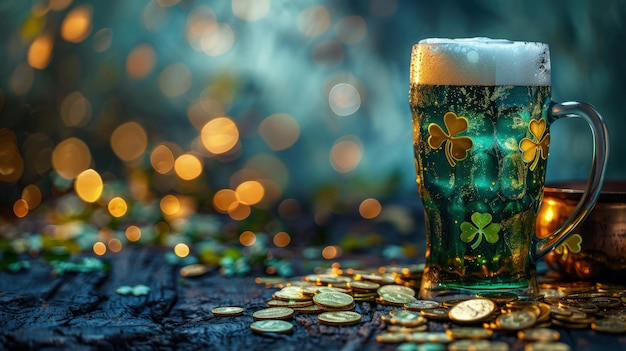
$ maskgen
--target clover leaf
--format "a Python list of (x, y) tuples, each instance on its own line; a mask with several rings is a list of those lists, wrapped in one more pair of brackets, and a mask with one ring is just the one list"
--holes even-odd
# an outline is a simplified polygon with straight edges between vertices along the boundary
[(496, 243), (499, 239), (499, 232), (501, 228), (500, 224), (495, 223), (491, 223), (493, 219), (491, 214), (475, 212), (471, 215), (471, 222), (464, 222), (460, 225), (461, 233), (460, 237), (463, 242), (469, 243), (476, 239), (476, 241), (470, 245), (472, 249), (476, 249), (481, 243), (484, 238), (489, 243)]

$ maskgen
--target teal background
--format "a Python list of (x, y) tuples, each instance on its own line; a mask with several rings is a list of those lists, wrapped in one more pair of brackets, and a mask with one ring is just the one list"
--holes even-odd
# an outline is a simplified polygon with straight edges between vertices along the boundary
[[(21, 141), (33, 132), (44, 130), (54, 144), (71, 134), (90, 141), (97, 170), (120, 175), (120, 164), (105, 145), (110, 131), (101, 127), (133, 119), (147, 126), (153, 144), (163, 139), (184, 144), (196, 133), (185, 117), (187, 104), (205, 86), (224, 74), (235, 82), (236, 89), (232, 107), (227, 113), (242, 125), (250, 126), (242, 161), (260, 152), (271, 152), (253, 131), (260, 117), (279, 112), (289, 113), (297, 119), (302, 131), (299, 141), (289, 150), (274, 153), (287, 165), (290, 180), (285, 195), (307, 197), (324, 185), (342, 183), (351, 189), (340, 196), (340, 202), (359, 192), (353, 184), (393, 182), (393, 188), (372, 186), (367, 190), (376, 197), (415, 195), (410, 132), (410, 114), (407, 100), (410, 51), (413, 44), (423, 38), (488, 36), (550, 43), (552, 59), (553, 96), (556, 101), (581, 100), (593, 104), (603, 115), (610, 131), (612, 151), (608, 167), (609, 178), (626, 178), (626, 163), (621, 161), (625, 149), (621, 141), (626, 125), (621, 106), (626, 76), (624, 58), (626, 3), (617, 0), (531, 1), (374, 1), (274, 0), (267, 15), (257, 22), (244, 22), (233, 15), (230, 1), (183, 1), (165, 11), (162, 28), (153, 32), (146, 30), (142, 22), (142, 14), (149, 1), (88, 1), (76, 0), (65, 10), (47, 14), (45, 29), (58, 34), (60, 21), (70, 9), (84, 3), (91, 4), (95, 13), (92, 34), (82, 43), (70, 44), (57, 38), (52, 61), (46, 69), (36, 73), (33, 88), (25, 95), (13, 95), (7, 85), (9, 76), (19, 64), (25, 62), (25, 52), (18, 40), (18, 31), (30, 13), (31, 1), (3, 2), (0, 6), (0, 52), (0, 89), (5, 100), (0, 115), (0, 126), (16, 131)], [(548, 167), (548, 181), (586, 178), (591, 156), (591, 140), (584, 122), (558, 122), (553, 128), (552, 159)], [(183, 38), (181, 26), (191, 10), (200, 5), (211, 7), (219, 20), (231, 25), (236, 37), (234, 47), (222, 56), (209, 58), (194, 52)], [(312, 49), (321, 42), (336, 39), (334, 27), (345, 16), (360, 16), (366, 25), (366, 35), (355, 44), (338, 44), (343, 52), (341, 59), (329, 59), (323, 67), (312, 63)], [(92, 103), (94, 112), (90, 124), (80, 129), (66, 128), (53, 116), (60, 103), (56, 95), (76, 91), (81, 91)], [(154, 87), (159, 70), (177, 61), (186, 64), (194, 75), (194, 85), (184, 97), (174, 99), (166, 98)], [(350, 81), (360, 88), (362, 103), (357, 113), (340, 118), (329, 109), (327, 85), (331, 79)], [(157, 65), (152, 75), (141, 82), (128, 82), (123, 75), (124, 58), (134, 46), (146, 42), (155, 46)], [(352, 172), (339, 174), (329, 166), (328, 153), (334, 142), (347, 135), (356, 135), (362, 143), (363, 158)], [(323, 6), (329, 10), (331, 22), (328, 31), (316, 38), (301, 37), (296, 30), (296, 19), (301, 10), (311, 6)], [(42, 180), (42, 175), (26, 174), (18, 184), (0, 184), (4, 206), (13, 203), (24, 185)], [(103, 122), (98, 112), (110, 97), (118, 98), (125, 112), (117, 121)], [(114, 33), (113, 43), (105, 53), (93, 52), (93, 35), (100, 28), (111, 28)], [(224, 175), (238, 171), (240, 162), (220, 164), (224, 171), (206, 175), (206, 181), (217, 186), (224, 186)], [(104, 67), (111, 68), (118, 80), (104, 90), (102, 77), (97, 74)], [(75, 72), (67, 75), (68, 59)]]

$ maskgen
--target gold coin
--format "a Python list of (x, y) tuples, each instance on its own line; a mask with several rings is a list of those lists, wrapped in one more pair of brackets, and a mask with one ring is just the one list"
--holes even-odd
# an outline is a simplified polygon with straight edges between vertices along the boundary
[(260, 321), (256, 321), (251, 324), (250, 327), (253, 332), (260, 333), (289, 333), (293, 331), (293, 324), (289, 322), (282, 320), (262, 320)]
[(337, 311), (347, 311), (354, 310), (355, 306), (355, 304), (354, 302), (349, 305), (338, 307), (330, 307), (318, 304), (318, 307), (324, 311), (330, 311), (328, 312)]
[(360, 322), (362, 317), (359, 313), (351, 311), (339, 311), (337, 312), (324, 312), (318, 315), (318, 319), (322, 324), (333, 325), (352, 325)]
[(406, 342), (410, 340), (410, 334), (394, 332), (385, 332), (378, 334), (376, 337), (376, 341), (380, 343), (401, 343)]
[(417, 333), (411, 333), (407, 341), (418, 343), (448, 343), (454, 340), (448, 336), (445, 332), (419, 332)]
[(475, 340), (482, 339), (486, 339), (490, 338), (493, 334), (492, 330), (476, 327), (455, 327), (447, 330), (446, 333), (447, 335), (454, 339), (470, 339)]
[(409, 327), (398, 325), (391, 325), (387, 327), (387, 331), (395, 333), (406, 333), (423, 332), (428, 330), (428, 326), (427, 324), (423, 324), (418, 326), (413, 327)]
[(183, 277), (195, 277), (200, 276), (208, 272), (209, 268), (208, 266), (201, 264), (193, 264), (182, 267), (180, 270), (180, 275)]
[(560, 338), (560, 333), (556, 330), (548, 328), (539, 328), (535, 327), (537, 328), (532, 328), (524, 330), (520, 330), (517, 335), (519, 339), (527, 341), (534, 341), (549, 342), (558, 341)]
[(292, 317), (294, 313), (293, 309), (285, 307), (272, 307), (264, 309), (254, 312), (252, 316), (256, 320), (285, 319), (288, 319)]
[(312, 304), (312, 305), (304, 307), (295, 307), (293, 308), (295, 312), (307, 314), (315, 314), (319, 313), (324, 312), (318, 305), (314, 304)]
[(378, 294), (380, 295), (400, 293), (400, 294), (407, 295), (414, 297), (416, 294), (415, 290), (411, 288), (405, 286), (399, 285), (384, 285), (377, 289)]
[(297, 301), (291, 300), (287, 301), (279, 300), (271, 300), (267, 302), (268, 306), (273, 307), (288, 307), (292, 308), (299, 307), (306, 307), (314, 304), (312, 300), (304, 301)]
[(244, 310), (242, 307), (232, 306), (228, 306), (226, 307), (217, 307), (211, 310), (212, 314), (217, 317), (234, 316), (238, 316), (242, 315)]
[(591, 328), (596, 331), (600, 332), (611, 333), (622, 333), (626, 332), (626, 324), (623, 320), (615, 318), (603, 318), (595, 320), (591, 325)]
[(466, 298), (456, 298), (444, 300), (442, 303), (443, 306), (448, 308), (453, 306), (461, 302), (466, 301), (470, 299), (472, 299), (468, 297), (464, 297)]
[(589, 305), (590, 304), (595, 305), (599, 308), (604, 309), (609, 308), (613, 308), (617, 307), (622, 306), (622, 302), (620, 298), (608, 297), (595, 297), (597, 298), (592, 298), (588, 300)]
[(493, 313), (496, 307), (495, 303), (493, 301), (486, 299), (470, 299), (458, 303), (449, 309), (448, 316), (452, 321), (460, 323), (472, 323), (484, 321), (486, 319)]
[(504, 314), (499, 315), (496, 319), (496, 325), (501, 329), (508, 330), (512, 330), (512, 331), (525, 329), (534, 326), (537, 320), (537, 316), (531, 312), (523, 310), (518, 311), (514, 311), (510, 313)]
[(372, 291), (376, 291), (379, 287), (380, 289), (380, 284), (368, 281), (352, 281), (347, 283), (348, 288), (351, 288), (352, 290), (359, 291), (365, 291), (367, 292)]
[(269, 288), (269, 287), (273, 287), (277, 286), (286, 282), (286, 279), (282, 277), (259, 277), (255, 278), (255, 283), (258, 284), (262, 284)]
[(476, 350), (487, 351), (508, 351), (509, 347), (507, 343), (499, 341), (479, 340), (458, 340), (451, 343), (447, 348), (451, 351), (472, 351)]
[(420, 311), (420, 314), (424, 317), (431, 320), (449, 320), (448, 313), (449, 313), (449, 309), (447, 308), (440, 307), (436, 308), (425, 310)]
[(561, 342), (533, 342), (525, 345), (524, 351), (570, 351), (570, 347), (566, 344)]
[(290, 301), (306, 301), (311, 299), (310, 297), (303, 294), (302, 291), (302, 287), (288, 286), (274, 293), (272, 297), (277, 300)]
[(345, 307), (350, 305), (354, 303), (353, 297), (347, 294), (338, 292), (330, 291), (319, 293), (312, 298), (314, 302), (322, 307), (337, 308)]
[(576, 323), (558, 320), (553, 318), (552, 323), (553, 325), (572, 329), (586, 329), (590, 327), (590, 323)]
[(440, 306), (439, 302), (432, 300), (416, 300), (418, 301), (409, 302), (404, 304), (404, 308), (408, 310), (415, 311), (419, 311), (431, 309), (432, 309)]
[(384, 322), (389, 323), (393, 325), (399, 325), (407, 327), (414, 327), (419, 326), (425, 324), (427, 320), (422, 316), (418, 313), (402, 309), (391, 311), (388, 315), (380, 317)]
[(391, 305), (400, 307), (404, 306), (404, 304), (417, 301), (417, 300), (414, 296), (398, 292), (387, 291), (381, 294), (379, 291), (380, 298), (379, 301), (383, 304)]

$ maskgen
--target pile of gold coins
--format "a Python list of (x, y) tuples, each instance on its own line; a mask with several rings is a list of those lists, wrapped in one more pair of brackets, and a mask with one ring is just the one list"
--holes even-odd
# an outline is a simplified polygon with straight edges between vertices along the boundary
[[(551, 327), (578, 329), (590, 328), (598, 332), (609, 333), (626, 333), (626, 287), (613, 285), (584, 282), (566, 283), (541, 283), (540, 294), (531, 299), (519, 300), (515, 294), (497, 293), (447, 300), (441, 302), (416, 298), (416, 292), (424, 266), (416, 265), (405, 267), (381, 267), (375, 271), (335, 268), (293, 280), (269, 277), (256, 279), (257, 283), (279, 290), (274, 292), (267, 308), (253, 313), (254, 322), (250, 328), (257, 333), (275, 332), (290, 333), (294, 326), (287, 321), (296, 313), (316, 314), (320, 324), (339, 326), (352, 325), (360, 322), (362, 316), (354, 311), (356, 301), (382, 305), (378, 312), (382, 311), (381, 319), (387, 328), (375, 337), (379, 343), (399, 343), (398, 350), (412, 350), (411, 346), (428, 343), (452, 350), (509, 350), (509, 344), (491, 339), (495, 332), (512, 334), (526, 342), (526, 350), (569, 350), (569, 345), (559, 342), (560, 333)], [(237, 315), (243, 312), (230, 306)], [(219, 309), (215, 316), (225, 315)]]

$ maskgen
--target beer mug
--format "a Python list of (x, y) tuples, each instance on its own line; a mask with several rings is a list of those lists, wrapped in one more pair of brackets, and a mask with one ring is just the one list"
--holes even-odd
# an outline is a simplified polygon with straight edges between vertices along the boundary
[[(453, 295), (516, 294), (519, 298), (537, 295), (536, 262), (566, 239), (571, 232), (591, 211), (599, 195), (603, 181), (608, 150), (608, 136), (602, 118), (590, 105), (579, 102), (556, 103), (551, 101), (551, 85), (549, 48), (547, 44), (478, 38), (464, 39), (433, 39), (422, 40), (413, 47), (410, 74), (410, 100), (413, 122), (414, 148), (418, 190), (424, 206), (426, 229), (426, 265), (420, 290), (421, 298), (441, 300)], [(592, 129), (594, 149), (591, 172), (584, 195), (573, 214), (548, 237), (540, 239), (535, 236), (535, 222), (542, 199), (549, 145), (551, 140), (550, 125), (558, 119), (581, 116)]]

